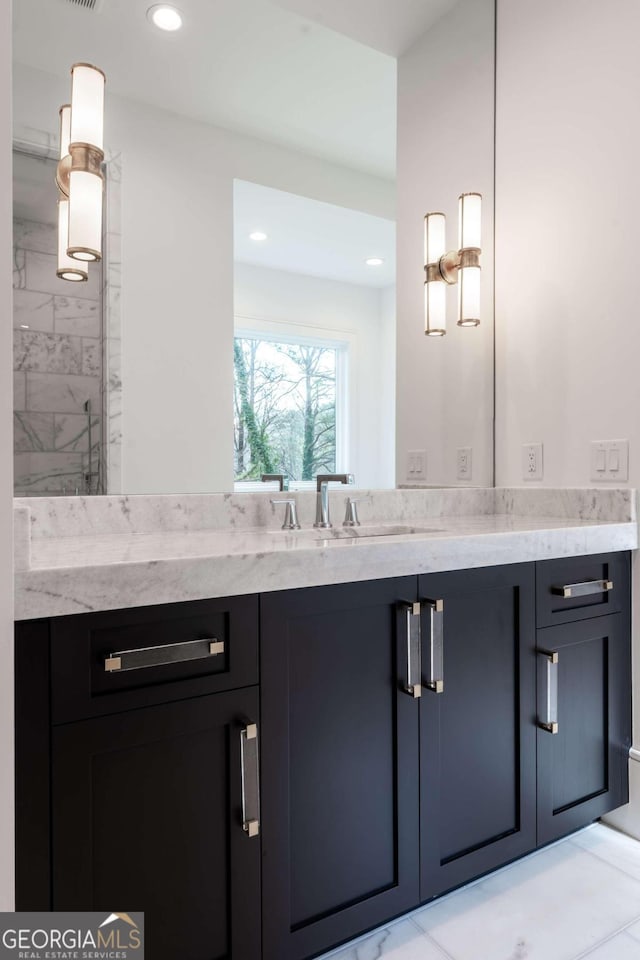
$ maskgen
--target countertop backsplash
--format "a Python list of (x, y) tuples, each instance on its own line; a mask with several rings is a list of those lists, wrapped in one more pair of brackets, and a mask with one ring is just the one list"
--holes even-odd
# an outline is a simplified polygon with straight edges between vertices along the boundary
[[(16, 564), (21, 569), (26, 557), (25, 535), (34, 540), (89, 536), (152, 534), (221, 530), (280, 529), (285, 506), (271, 504), (271, 500), (290, 496), (272, 489), (250, 494), (155, 495), (88, 497), (16, 498), (15, 503)], [(597, 488), (550, 489), (512, 488), (474, 488), (363, 490), (332, 483), (330, 497), (332, 522), (336, 527), (342, 524), (347, 497), (372, 499), (370, 503), (361, 503), (359, 511), (362, 524), (386, 522), (412, 522), (429, 518), (502, 515), (601, 522), (632, 522), (636, 520), (636, 492), (629, 488), (602, 489)], [(300, 522), (303, 527), (312, 525), (315, 518), (316, 492), (305, 491), (289, 495), (297, 501)]]

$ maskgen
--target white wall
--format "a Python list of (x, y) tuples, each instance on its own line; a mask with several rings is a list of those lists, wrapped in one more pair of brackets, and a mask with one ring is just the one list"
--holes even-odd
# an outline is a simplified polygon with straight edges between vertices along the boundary
[(13, 448), (12, 379), (12, 305), (11, 270), (12, 226), (11, 159), (11, 3), (0, 4), (0, 181), (4, 185), (0, 197), (0, 364), (0, 448), (4, 452), (0, 459), (0, 569), (3, 573), (0, 579), (0, 912), (14, 910), (14, 803), (13, 758), (14, 725), (13, 704), (13, 546), (12, 533), (13, 493), (12, 460), (10, 452)]
[(358, 486), (374, 488), (394, 486), (394, 409), (388, 398), (393, 394), (395, 379), (395, 330), (394, 289), (367, 287), (240, 263), (235, 264), (235, 315), (238, 328), (260, 330), (259, 320), (295, 324), (308, 328), (309, 336), (349, 334), (352, 421), (348, 458), (341, 468), (354, 474)]
[[(473, 485), (492, 484), (493, 352), (492, 270), (493, 222), (494, 0), (462, 0), (399, 59), (398, 85), (397, 356), (397, 481), (406, 482), (406, 456), (409, 449), (427, 449), (427, 483), (447, 484), (456, 483), (456, 448), (473, 447)], [(483, 193), (482, 323), (479, 328), (463, 329), (456, 326), (457, 288), (449, 290), (448, 334), (442, 338), (424, 337), (423, 252), (423, 216), (430, 211), (446, 212), (449, 249), (458, 247), (458, 195), (471, 190)]]
[[(395, 215), (392, 183), (266, 143), (244, 137), (120, 98), (108, 97), (106, 107), (106, 141), (123, 153), (123, 489), (129, 493), (207, 492), (232, 488), (233, 191), (235, 177), (389, 218)], [(68, 97), (67, 82), (17, 64), (14, 71), (16, 123), (54, 132), (59, 104)]]
[(384, 459), (384, 465), (386, 480), (384, 484), (395, 488), (397, 471), (396, 456), (396, 439), (397, 419), (396, 396), (397, 362), (397, 325), (396, 306), (397, 294), (395, 285), (383, 289), (381, 297), (381, 311), (382, 327), (381, 354), (390, 372), (390, 376), (382, 376), (378, 395), (382, 410), (386, 412), (382, 417), (379, 424), (379, 441), (383, 458), (388, 450), (389, 462)]
[[(638, 210), (637, 182), (640, 165), (640, 127), (637, 121), (640, 86), (637, 45), (640, 28), (640, 6), (636, 0), (611, 0), (605, 6), (592, 0), (539, 0), (498, 0), (496, 235), (497, 418), (496, 427), (497, 484), (514, 486), (522, 482), (520, 448), (525, 442), (544, 442), (544, 485), (591, 486), (589, 445), (591, 440), (630, 439), (630, 485), (640, 487), (640, 334), (635, 257)], [(615, 820), (640, 837), (640, 766), (632, 762), (633, 806)], [(635, 689), (640, 691), (640, 646), (635, 626)], [(635, 740), (640, 736), (640, 696), (635, 697)], [(640, 602), (640, 579), (636, 563), (634, 601)]]

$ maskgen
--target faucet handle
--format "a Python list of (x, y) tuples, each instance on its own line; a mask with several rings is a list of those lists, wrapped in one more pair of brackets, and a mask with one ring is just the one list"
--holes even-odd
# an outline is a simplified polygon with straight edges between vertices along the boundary
[(300, 529), (300, 525), (298, 521), (296, 499), (272, 499), (270, 504), (286, 504), (284, 520), (282, 527), (283, 530), (289, 530)]
[(342, 525), (348, 527), (359, 526), (360, 524), (357, 508), (357, 503), (371, 503), (372, 499), (371, 497), (354, 498), (348, 497), (346, 500), (346, 509), (345, 518)]

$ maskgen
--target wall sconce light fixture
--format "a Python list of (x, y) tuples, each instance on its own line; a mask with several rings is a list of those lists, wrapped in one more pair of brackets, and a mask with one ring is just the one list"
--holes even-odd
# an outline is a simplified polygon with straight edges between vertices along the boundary
[(424, 247), (425, 279), (425, 335), (430, 336), (442, 336), (446, 334), (446, 286), (459, 283), (458, 326), (478, 327), (480, 320), (481, 195), (477, 193), (465, 193), (459, 197), (459, 249), (455, 251), (446, 251), (446, 219), (443, 213), (430, 213), (425, 216)]
[(105, 75), (100, 69), (89, 64), (79, 63), (71, 67), (72, 89), (71, 104), (60, 108), (60, 156), (56, 175), (59, 197), (58, 276), (69, 281), (88, 280), (88, 263), (101, 260), (102, 254), (102, 216), (104, 177), (102, 166), (104, 159), (103, 136)]

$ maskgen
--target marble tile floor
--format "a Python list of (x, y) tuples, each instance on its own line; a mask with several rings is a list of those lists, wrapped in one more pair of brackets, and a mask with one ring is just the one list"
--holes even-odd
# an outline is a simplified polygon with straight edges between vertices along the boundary
[(640, 960), (640, 842), (599, 823), (533, 854), (320, 958), (327, 960), (513, 960)]

